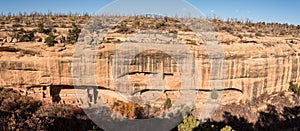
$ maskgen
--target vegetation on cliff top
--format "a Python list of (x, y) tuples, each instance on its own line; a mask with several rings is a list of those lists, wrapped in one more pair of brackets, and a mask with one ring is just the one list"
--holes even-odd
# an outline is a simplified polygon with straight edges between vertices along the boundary
[[(0, 42), (39, 42), (43, 41), (46, 37), (42, 34), (48, 35), (52, 33), (56, 36), (60, 36), (55, 38), (56, 41), (64, 43), (64, 42), (74, 44), (78, 38), (80, 31), (89, 20), (92, 17), (87, 14), (82, 15), (76, 14), (54, 14), (49, 12), (48, 14), (33, 13), (14, 15), (0, 16), (0, 28), (2, 33), (0, 33)], [(241, 40), (246, 37), (248, 38), (252, 38), (268, 36), (277, 37), (279, 36), (300, 37), (300, 25), (285, 24), (277, 23), (256, 22), (256, 23), (246, 20), (231, 19), (223, 20), (216, 18), (205, 18), (204, 20), (209, 22), (213, 26), (215, 31), (220, 32), (226, 32), (241, 39)], [(147, 20), (145, 16), (140, 16), (138, 17), (132, 17), (133, 19), (123, 21), (117, 28), (116, 33), (131, 33), (137, 30), (149, 29), (164, 30), (168, 31), (171, 33), (177, 34), (178, 30), (173, 28), (172, 26), (176, 27), (182, 31), (190, 31), (189, 28), (179, 24), (171, 18), (154, 18), (155, 21), (152, 21), (152, 24), (143, 21)], [(291, 40), (292, 44), (296, 43), (300, 40)], [(50, 42), (51, 44), (47, 43), (52, 46), (53, 42)], [(191, 43), (195, 43), (192, 40)]]

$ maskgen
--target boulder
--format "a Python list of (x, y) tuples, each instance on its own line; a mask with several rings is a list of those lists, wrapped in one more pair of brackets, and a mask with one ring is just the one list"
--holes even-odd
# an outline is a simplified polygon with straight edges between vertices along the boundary
[(19, 41), (15, 38), (13, 38), (12, 41), (12, 43), (17, 43)]
[(11, 43), (13, 39), (12, 37), (7, 37), (6, 39), (8, 43)]
[(3, 39), (3, 42), (6, 43), (7, 43), (7, 38)]

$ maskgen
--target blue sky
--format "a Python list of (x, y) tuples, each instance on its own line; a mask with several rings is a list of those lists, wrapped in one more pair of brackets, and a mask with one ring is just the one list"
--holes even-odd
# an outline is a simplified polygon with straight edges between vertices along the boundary
[[(300, 25), (300, 0), (186, 0), (200, 10), (207, 16), (215, 16), (219, 17), (223, 19), (232, 18), (244, 19), (248, 18), (254, 22), (258, 21), (273, 22), (286, 23)], [(86, 12), (91, 13), (95, 13), (105, 6), (114, 0), (95, 0), (91, 1), (75, 0), (14, 0), (1, 0), (0, 11), (6, 14), (9, 12), (15, 13), (22, 12), (30, 12), (34, 11), (43, 12), (47, 12), (50, 10), (53, 12), (62, 12), (66, 13), (71, 12), (76, 12), (81, 13)], [(167, 0), (161, 0), (157, 1), (151, 0), (146, 0), (151, 3), (145, 3), (144, 7), (155, 8), (149, 6), (161, 6), (166, 7), (163, 9), (168, 9), (168, 7), (175, 6), (177, 5), (172, 5), (173, 1), (169, 3), (165, 2)], [(127, 3), (133, 2), (135, 0), (119, 0), (126, 3), (129, 5), (121, 4), (117, 7), (127, 10), (121, 6), (131, 6)], [(172, 8), (169, 9), (172, 10)]]

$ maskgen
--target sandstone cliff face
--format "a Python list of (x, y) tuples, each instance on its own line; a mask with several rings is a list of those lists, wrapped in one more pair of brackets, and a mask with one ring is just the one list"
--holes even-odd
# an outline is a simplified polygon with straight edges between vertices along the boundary
[[(225, 103), (234, 101), (245, 100), (250, 100), (259, 96), (264, 93), (269, 93), (286, 90), (290, 81), (300, 82), (299, 71), (300, 73), (299, 45), (284, 42), (289, 38), (275, 38), (282, 43), (274, 43), (262, 42), (266, 39), (273, 39), (266, 37), (254, 39), (258, 43), (243, 43), (236, 41), (231, 45), (221, 44), (224, 49), (224, 53), (226, 57), (225, 72), (226, 75), (224, 79), (226, 88), (236, 88), (242, 90), (243, 94), (238, 92), (230, 91), (225, 91), (222, 99)], [(73, 53), (75, 46), (59, 44), (54, 47), (48, 47), (41, 43), (20, 43), (16, 46), (11, 46), (5, 45), (0, 47), (1, 64), (0, 73), (0, 86), (14, 88), (22, 90), (27, 95), (32, 95), (38, 98), (46, 98), (50, 99), (54, 91), (50, 88), (54, 86), (62, 88), (57, 95), (67, 99), (75, 97), (75, 93), (70, 86), (73, 86), (72, 67)], [(112, 72), (111, 67), (111, 61), (110, 57), (115, 53), (115, 46), (111, 43), (104, 43), (97, 56), (96, 71), (102, 75), (97, 76), (97, 82), (100, 86), (108, 88), (115, 89), (114, 84), (110, 76)], [(201, 89), (211, 89), (211, 64), (206, 52), (204, 44), (200, 45), (187, 45), (195, 58), (199, 80), (195, 80), (199, 83)], [(176, 79), (180, 80), (179, 76), (181, 71), (176, 71), (176, 62), (166, 61), (170, 64), (164, 64), (164, 72), (175, 73), (171, 76), (167, 76), (167, 79)], [(145, 66), (145, 70), (140, 71), (145, 74), (148, 67), (154, 67), (149, 60), (135, 64), (139, 67)], [(148, 83), (142, 80), (148, 79), (144, 74), (140, 77), (132, 76), (132, 80), (139, 81), (141, 85)], [(169, 82), (169, 88), (178, 89), (181, 82), (175, 83)], [(198, 101), (200, 103), (205, 101), (201, 95), (199, 95)], [(220, 33), (219, 35), (224, 36), (229, 35)], [(147, 88), (147, 86), (138, 86), (141, 88)], [(202, 93), (198, 93), (208, 96), (208, 93)], [(74, 100), (69, 103), (76, 102), (78, 101)], [(119, 36), (125, 39), (127, 37)], [(132, 67), (134, 70), (136, 67)]]

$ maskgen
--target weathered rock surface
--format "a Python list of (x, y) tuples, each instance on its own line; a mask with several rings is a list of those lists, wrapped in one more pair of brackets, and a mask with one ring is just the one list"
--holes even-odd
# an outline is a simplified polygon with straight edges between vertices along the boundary
[[(251, 101), (264, 93), (272, 94), (273, 92), (286, 90), (290, 81), (300, 82), (300, 62), (300, 46), (296, 43), (297, 38), (291, 37), (269, 37), (269, 36), (250, 38), (249, 37), (239, 38), (223, 32), (218, 32), (218, 38), (224, 50), (225, 59), (224, 78), (225, 87), (220, 88), (232, 88), (243, 91), (226, 90), (222, 95), (222, 104), (249, 100)], [(75, 70), (73, 66), (74, 59), (78, 59), (78, 52), (75, 52), (75, 45), (65, 45), (60, 43), (53, 47), (48, 47), (43, 43), (19, 43), (16, 45), (10, 45), (7, 43), (0, 47), (0, 86), (14, 88), (20, 90), (25, 94), (49, 101), (76, 104), (79, 102), (73, 89), (74, 81), (80, 76), (75, 76), (72, 71)], [(99, 96), (108, 97), (114, 97), (114, 99), (107, 99), (105, 103), (111, 103), (116, 99), (124, 101), (129, 101), (114, 90), (123, 91), (118, 89), (118, 83), (113, 80), (113, 63), (112, 58), (116, 53), (116, 49), (122, 46), (123, 43), (153, 43), (160, 44), (167, 43), (173, 46), (164, 46), (171, 49), (178, 43), (185, 46), (195, 58), (196, 68), (191, 67), (197, 75), (198, 79), (194, 81), (198, 87), (191, 87), (198, 89), (211, 89), (214, 80), (212, 76), (211, 61), (207, 52), (205, 42), (197, 37), (191, 32), (183, 32), (171, 33), (170, 37), (164, 37), (162, 34), (169, 32), (164, 32), (159, 35), (136, 31), (128, 34), (114, 33), (108, 34), (99, 48), (96, 53), (95, 62), (89, 61), (83, 64), (80, 70), (92, 70), (84, 67), (87, 63), (95, 65), (95, 79), (98, 87), (92, 87), (98, 89)], [(164, 88), (160, 88), (164, 83), (156, 83), (155, 89), (159, 89), (160, 96), (156, 96), (148, 92), (143, 96), (144, 100), (155, 99), (159, 100), (153, 104), (162, 105), (166, 97), (170, 97), (174, 101), (179, 98), (182, 92), (178, 91), (182, 84), (181, 75), (184, 73), (180, 69), (179, 61), (173, 58), (173, 53), (146, 50), (146, 52), (137, 53), (136, 57), (130, 60), (129, 73), (122, 76), (130, 79), (131, 85), (124, 92), (131, 93), (137, 90), (144, 90), (149, 88), (151, 84), (150, 78), (165, 79), (166, 90), (164, 94)], [(203, 92), (199, 91), (195, 105), (199, 107), (205, 103), (211, 92)], [(95, 89), (83, 91), (89, 99), (95, 94)], [(151, 72), (161, 72), (163, 76), (158, 73), (154, 74)], [(181, 55), (178, 49), (177, 56)], [(78, 85), (81, 86), (92, 86), (90, 85)], [(102, 92), (101, 88), (106, 89)]]
[[(299, 72), (300, 72), (299, 59), (299, 52), (300, 46), (296, 44), (276, 43), (268, 43), (272, 46), (265, 46), (262, 41), (269, 38), (261, 38), (259, 39), (255, 39), (258, 43), (241, 43), (237, 42), (232, 45), (228, 45), (222, 44), (226, 58), (226, 72), (225, 82), (226, 87), (236, 88), (242, 90), (245, 94), (236, 94), (239, 96), (227, 96), (235, 100), (246, 99), (251, 99), (257, 97), (264, 92), (271, 93), (275, 91), (287, 90), (289, 81), (300, 81)], [(66, 46), (60, 45), (53, 47), (47, 47), (43, 44), (39, 43), (19, 43), (18, 46), (13, 47), (7, 46), (0, 47), (1, 65), (0, 72), (0, 86), (7, 87), (21, 88), (25, 90), (29, 87), (56, 85), (73, 85), (72, 70), (72, 64), (74, 48), (74, 45), (70, 45)], [(210, 89), (211, 71), (210, 59), (208, 57), (204, 45), (186, 45), (191, 50), (196, 60), (199, 78), (199, 88)], [(103, 43), (104, 48), (100, 49), (97, 61), (96, 71), (99, 71), (100, 75), (96, 77), (100, 87), (101, 86), (111, 88), (114, 86), (109, 76), (111, 72), (110, 68), (111, 66), (109, 56), (113, 55), (115, 47), (110, 43), (104, 44)], [(286, 38), (275, 38), (282, 41)], [(143, 65), (147, 67), (152, 65)], [(106, 65), (99, 63), (107, 63)], [(123, 38), (125, 36), (118, 36)]]

